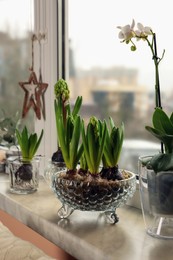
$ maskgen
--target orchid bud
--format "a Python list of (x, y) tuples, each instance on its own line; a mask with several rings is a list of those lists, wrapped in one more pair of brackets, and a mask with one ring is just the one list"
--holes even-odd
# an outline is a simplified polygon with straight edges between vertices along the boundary
[(131, 46), (131, 51), (136, 51), (136, 46), (134, 45)]

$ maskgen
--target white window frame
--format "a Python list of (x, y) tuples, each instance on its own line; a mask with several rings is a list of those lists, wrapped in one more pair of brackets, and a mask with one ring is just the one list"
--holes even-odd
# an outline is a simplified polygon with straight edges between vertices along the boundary
[[(34, 13), (35, 21), (34, 28), (35, 28), (34, 32), (39, 33), (37, 28), (38, 28), (39, 21), (43, 21), (43, 17), (40, 16), (46, 16), (44, 22), (46, 25), (45, 38), (42, 42), (42, 48), (41, 46), (42, 54), (42, 62), (41, 66), (42, 70), (42, 76), (43, 82), (48, 83), (48, 87), (45, 93), (45, 108), (46, 120), (43, 119), (39, 120), (36, 119), (35, 124), (35, 131), (40, 134), (41, 129), (44, 129), (44, 134), (43, 139), (39, 148), (38, 154), (40, 154), (43, 156), (42, 165), (42, 171), (43, 171), (47, 163), (53, 152), (55, 152), (57, 148), (57, 138), (55, 121), (54, 106), (54, 85), (57, 80), (57, 7), (58, 1), (56, 0), (46, 1), (48, 0), (34, 0)], [(34, 53), (35, 51), (35, 71), (38, 76), (39, 68), (39, 59), (36, 57), (39, 57), (39, 44), (35, 44)], [(40, 11), (40, 10), (44, 10), (44, 13)]]
[[(57, 149), (57, 134), (55, 118), (54, 107), (54, 86), (58, 79), (61, 78), (67, 79), (68, 75), (68, 34), (67, 21), (68, 17), (67, 13), (68, 7), (68, 0), (53, 0), (49, 1), (45, 0), (34, 0), (34, 18), (35, 22), (34, 27), (34, 33), (39, 34), (39, 25), (42, 29), (43, 26), (42, 23), (46, 24), (45, 36), (45, 40), (43, 40), (41, 49), (42, 51), (42, 62), (41, 66), (42, 70), (42, 78), (44, 82), (48, 83), (48, 87), (45, 94), (45, 104), (46, 120), (35, 120), (35, 131), (39, 133), (41, 129), (44, 129), (44, 134), (43, 139), (39, 148), (38, 154), (44, 155), (43, 162), (41, 167), (43, 172), (46, 166), (52, 155)], [(39, 72), (39, 44), (35, 44), (34, 50), (35, 54), (35, 70), (38, 76)]]

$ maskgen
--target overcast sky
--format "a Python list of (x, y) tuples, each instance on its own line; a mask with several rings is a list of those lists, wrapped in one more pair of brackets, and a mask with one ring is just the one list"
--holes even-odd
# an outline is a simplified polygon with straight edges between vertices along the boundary
[(70, 36), (74, 48), (77, 66), (87, 68), (94, 66), (101, 65), (107, 67), (111, 65), (122, 65), (122, 66), (138, 68), (140, 71), (140, 81), (152, 87), (153, 85), (153, 71), (154, 67), (151, 55), (150, 50), (146, 43), (141, 41), (137, 43), (138, 50), (135, 52), (131, 52), (128, 45), (122, 44), (118, 38), (119, 29), (115, 28), (119, 25), (131, 24), (133, 17), (136, 22), (140, 22), (146, 26), (150, 26), (157, 35), (158, 45), (158, 55), (161, 57), (164, 48), (166, 51), (165, 56), (160, 66), (160, 76), (164, 84), (164, 88), (173, 87), (173, 59), (172, 36), (171, 30), (172, 9), (170, 0), (159, 1), (153, 0), (145, 0), (141, 1), (137, 0), (123, 0), (119, 1), (115, 0), (69, 0), (70, 14), (69, 20), (70, 28)]
[(30, 29), (31, 25), (31, 14), (32, 16), (30, 9), (31, 4), (31, 0), (0, 0), (0, 27), (1, 31), (4, 31), (8, 29), (12, 35), (16, 35), (17, 34), (19, 36), (26, 32), (26, 29)]
[[(107, 67), (117, 65), (135, 68), (139, 69), (140, 74), (139, 81), (153, 88), (154, 79), (153, 74), (154, 66), (152, 60), (150, 50), (144, 41), (137, 44), (138, 50), (135, 52), (131, 52), (128, 45), (122, 44), (118, 38), (118, 32), (117, 25), (123, 25), (130, 24), (133, 18), (136, 22), (140, 22), (151, 27), (157, 35), (158, 45), (158, 55), (161, 56), (164, 48), (166, 51), (165, 56), (160, 66), (160, 75), (162, 84), (164, 84), (164, 88), (173, 87), (173, 59), (172, 36), (172, 8), (170, 0), (159, 1), (153, 0), (145, 0), (141, 1), (137, 0), (123, 0), (119, 1), (115, 0), (69, 0), (69, 35), (72, 40), (76, 62), (76, 66), (86, 68), (86, 69), (95, 66), (100, 66)], [(12, 33), (20, 35), (28, 28), (31, 29), (31, 0), (0, 0), (0, 30), (7, 29)]]

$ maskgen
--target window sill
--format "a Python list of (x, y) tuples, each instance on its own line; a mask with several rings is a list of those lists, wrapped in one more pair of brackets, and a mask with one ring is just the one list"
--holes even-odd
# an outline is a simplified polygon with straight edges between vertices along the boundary
[(61, 204), (45, 182), (41, 179), (38, 191), (33, 194), (25, 195), (18, 195), (10, 194), (8, 190), (9, 185), (8, 180), (8, 176), (0, 173), (0, 209), (14, 217), (30, 228), (74, 257), (81, 260), (95, 259), (104, 260), (114, 260), (112, 259), (122, 260), (133, 259), (133, 260), (144, 259), (157, 260), (164, 251), (164, 257), (168, 260), (172, 260), (172, 241), (162, 241), (146, 235), (142, 214), (140, 210), (129, 205), (117, 209), (117, 213), (119, 217), (119, 221), (116, 225), (112, 225), (105, 222), (103, 217), (97, 212), (88, 212), (74, 211), (69, 219), (58, 219), (57, 212), (61, 205)]

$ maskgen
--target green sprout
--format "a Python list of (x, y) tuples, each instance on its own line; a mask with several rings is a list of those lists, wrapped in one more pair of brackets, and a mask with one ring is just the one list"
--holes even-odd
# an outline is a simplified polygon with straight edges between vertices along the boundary
[(73, 120), (75, 119), (79, 112), (80, 108), (82, 104), (82, 97), (78, 96), (74, 105), (73, 109), (71, 109), (69, 101), (70, 95), (69, 87), (68, 86), (67, 82), (63, 79), (59, 79), (55, 85), (54, 88), (55, 99), (54, 102), (55, 115), (56, 123), (58, 147), (58, 150), (53, 154), (52, 159), (53, 162), (57, 162), (60, 163), (60, 162), (64, 163), (64, 160), (63, 155), (61, 149), (60, 139), (59, 134), (59, 117), (62, 117), (63, 121), (64, 129), (66, 130), (67, 126), (67, 121), (70, 120), (66, 118), (70, 117), (74, 119)]
[(87, 172), (88, 170), (88, 165), (86, 159), (85, 154), (83, 153), (80, 159), (80, 170), (84, 172)]
[(102, 159), (106, 137), (106, 121), (102, 122), (95, 117), (91, 117), (88, 125), (86, 131), (85, 130), (84, 121), (82, 121), (82, 138), (84, 149), (84, 153), (88, 167), (89, 172), (92, 174), (98, 174), (99, 172), (100, 164)]
[[(75, 104), (72, 110), (72, 111), (69, 103), (70, 93), (68, 85), (66, 81), (62, 79), (59, 79), (55, 85), (54, 88), (55, 98), (54, 103), (56, 122), (56, 126), (58, 130), (58, 119), (61, 115), (63, 118), (63, 123), (65, 128), (66, 128), (67, 122), (67, 118), (68, 116), (72, 116), (75, 120), (75, 118), (78, 114), (82, 104), (82, 96), (78, 96), (76, 100)], [(58, 131), (57, 129), (57, 133), (58, 135)]]
[(20, 147), (22, 156), (22, 160), (25, 162), (30, 162), (33, 158), (37, 151), (42, 139), (43, 135), (43, 128), (40, 135), (38, 139), (37, 133), (31, 134), (28, 133), (28, 130), (26, 126), (25, 126), (22, 131), (23, 132), (19, 132), (18, 128), (17, 130), (16, 128), (16, 135), (18, 142), (18, 143)]
[(55, 100), (55, 108), (56, 120), (58, 139), (59, 143), (62, 153), (64, 161), (68, 170), (75, 170), (82, 154), (83, 152), (83, 147), (84, 146), (79, 143), (80, 139), (81, 125), (81, 119), (79, 115), (77, 114), (81, 105), (82, 98), (78, 98), (77, 100), (73, 111), (74, 112), (67, 116), (65, 124), (64, 125), (62, 100), (59, 96), (58, 100)]
[(116, 166), (117, 166), (121, 152), (124, 138), (124, 124), (122, 123), (120, 127), (116, 127), (111, 117), (109, 118), (110, 126), (110, 131), (107, 126), (106, 129), (106, 140), (104, 149), (103, 160), (103, 164), (104, 168), (112, 168)]

